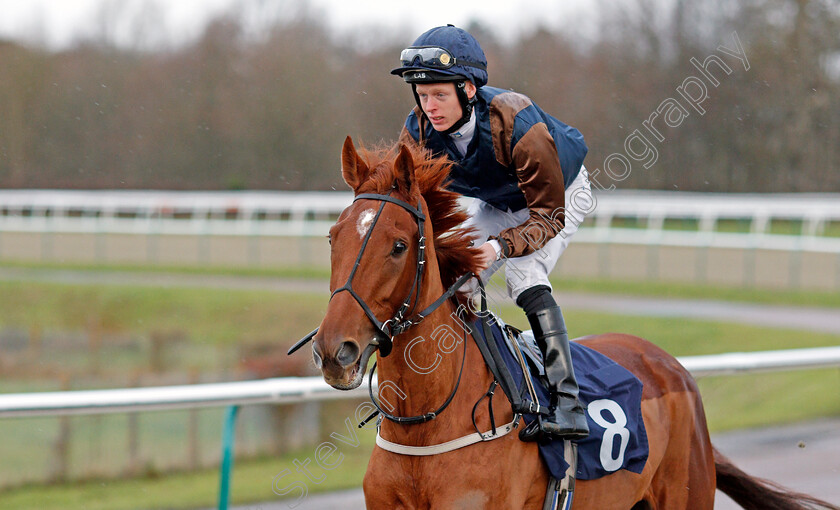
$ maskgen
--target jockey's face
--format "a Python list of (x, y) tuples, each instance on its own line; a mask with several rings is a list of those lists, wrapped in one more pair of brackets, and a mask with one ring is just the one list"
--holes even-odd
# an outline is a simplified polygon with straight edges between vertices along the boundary
[[(462, 117), (463, 111), (456, 92), (455, 84), (451, 82), (443, 82), (439, 83), (417, 83), (416, 88), (421, 107), (432, 124), (433, 128), (439, 132), (446, 131)], [(465, 90), (468, 97), (472, 98), (476, 91), (475, 86), (467, 80)]]

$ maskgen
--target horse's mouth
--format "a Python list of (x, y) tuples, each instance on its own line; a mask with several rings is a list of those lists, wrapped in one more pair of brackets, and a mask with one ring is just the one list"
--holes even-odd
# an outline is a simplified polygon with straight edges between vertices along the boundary
[(369, 343), (362, 353), (357, 361), (349, 371), (348, 382), (333, 382), (327, 381), (332, 387), (341, 390), (352, 390), (358, 388), (363, 381), (367, 366), (370, 356), (377, 350), (377, 345)]

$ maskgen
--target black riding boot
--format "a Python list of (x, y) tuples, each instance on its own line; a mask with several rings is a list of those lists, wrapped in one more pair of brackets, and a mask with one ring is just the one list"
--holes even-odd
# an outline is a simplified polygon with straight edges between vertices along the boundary
[(551, 394), (550, 408), (554, 414), (546, 419), (539, 420), (541, 433), (568, 439), (581, 439), (587, 437), (589, 433), (584, 407), (580, 403), (578, 399), (579, 388), (573, 371), (568, 336), (560, 306), (552, 306), (527, 315), (537, 343), (544, 356), (545, 370)]

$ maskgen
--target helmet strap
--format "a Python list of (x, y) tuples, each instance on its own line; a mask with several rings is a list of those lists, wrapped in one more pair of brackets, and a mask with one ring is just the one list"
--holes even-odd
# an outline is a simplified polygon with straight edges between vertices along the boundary
[(466, 86), (466, 81), (455, 82), (456, 93), (462, 108), (462, 117), (443, 133), (448, 135), (456, 132), (470, 120), (473, 108), (477, 100), (477, 94), (474, 95), (472, 99), (468, 97), (465, 90)]
[(416, 103), (421, 112), (425, 115), (425, 113), (422, 108), (418, 93), (417, 94), (416, 87), (416, 83), (411, 83), (412, 92)]

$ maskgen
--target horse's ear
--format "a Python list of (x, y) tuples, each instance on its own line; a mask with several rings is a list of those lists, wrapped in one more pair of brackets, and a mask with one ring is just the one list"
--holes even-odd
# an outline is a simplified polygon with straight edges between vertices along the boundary
[(411, 196), (415, 182), (415, 173), (414, 160), (410, 150), (405, 144), (400, 144), (399, 152), (396, 158), (394, 166), (397, 182), (397, 187), (407, 196)]
[(342, 174), (346, 183), (355, 191), (367, 180), (370, 174), (370, 170), (363, 160), (359, 156), (355, 148), (351, 137), (347, 136), (344, 143), (342, 151)]

